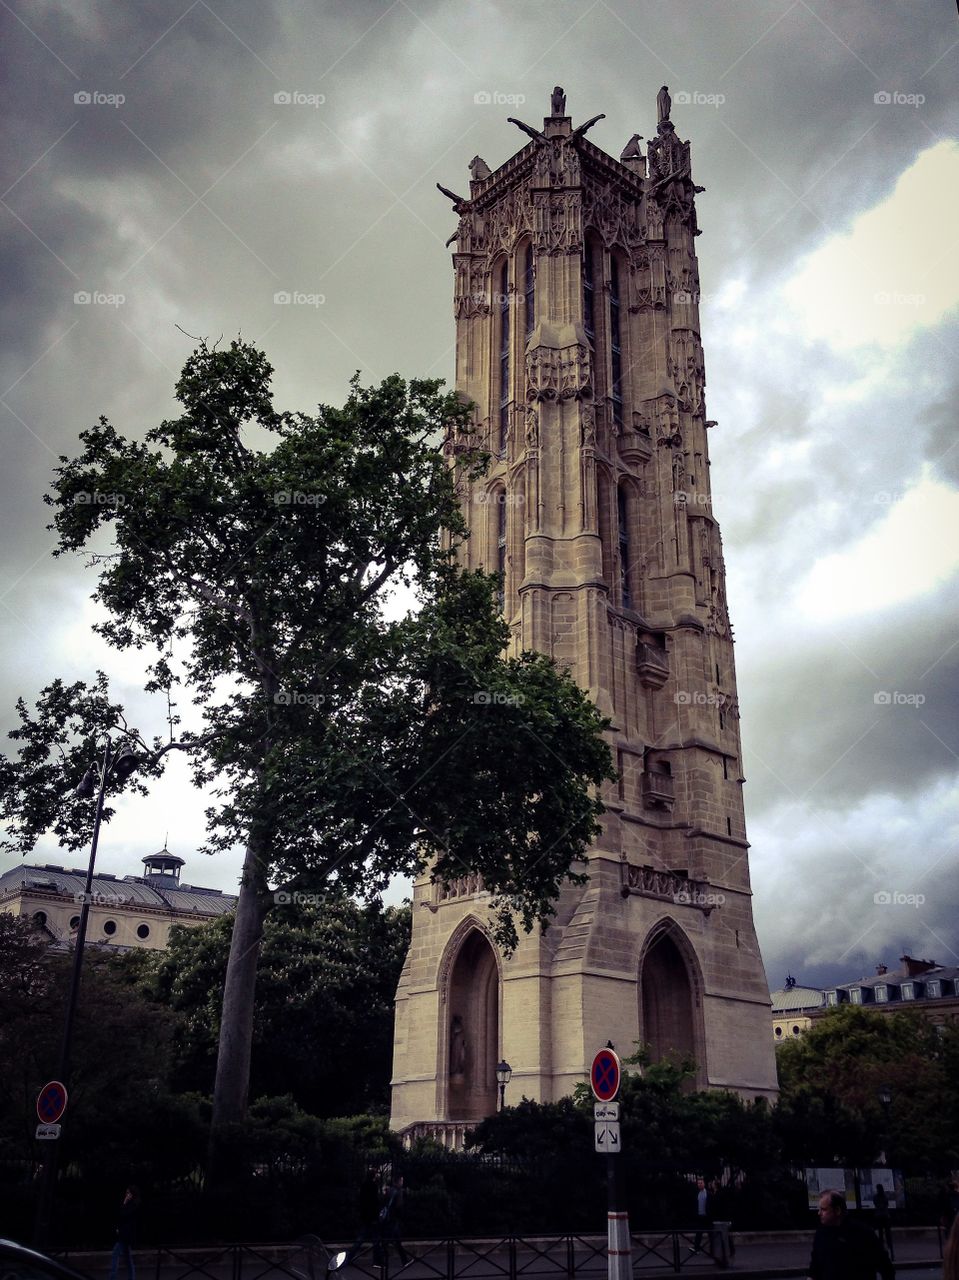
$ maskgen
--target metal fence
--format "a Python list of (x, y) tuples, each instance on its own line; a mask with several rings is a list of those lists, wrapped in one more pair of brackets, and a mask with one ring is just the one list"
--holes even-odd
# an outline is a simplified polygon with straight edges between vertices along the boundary
[[(350, 1267), (343, 1270), (344, 1276), (364, 1276), (371, 1280), (391, 1280), (401, 1269), (409, 1280), (530, 1280), (535, 1277), (565, 1276), (569, 1280), (607, 1275), (606, 1237), (567, 1234), (530, 1237), (513, 1235), (481, 1240), (452, 1237), (431, 1241), (416, 1241), (408, 1251), (413, 1260), (403, 1268), (387, 1249), (382, 1266), (376, 1264), (373, 1246), (365, 1248)], [(306, 1237), (289, 1246), (261, 1247), (241, 1244), (213, 1247), (207, 1250), (158, 1248), (155, 1255), (154, 1280), (258, 1280), (280, 1276), (292, 1280), (331, 1280), (334, 1252), (318, 1237)], [(696, 1251), (696, 1232), (671, 1230), (632, 1236), (632, 1268), (634, 1275), (657, 1272), (680, 1273), (693, 1260), (701, 1266), (703, 1254)], [(722, 1225), (710, 1231), (713, 1260), (719, 1268), (729, 1265), (729, 1240)]]

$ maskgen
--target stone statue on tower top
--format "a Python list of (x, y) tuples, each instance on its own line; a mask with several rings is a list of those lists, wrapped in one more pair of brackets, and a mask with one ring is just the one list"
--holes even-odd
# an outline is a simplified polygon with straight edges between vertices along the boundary
[(553, 89), (551, 97), (551, 115), (554, 117), (564, 117), (566, 113), (566, 96), (562, 87), (557, 85)]
[(657, 122), (660, 124), (669, 121), (671, 106), (671, 99), (668, 91), (668, 87), (664, 84), (661, 88), (657, 96)]

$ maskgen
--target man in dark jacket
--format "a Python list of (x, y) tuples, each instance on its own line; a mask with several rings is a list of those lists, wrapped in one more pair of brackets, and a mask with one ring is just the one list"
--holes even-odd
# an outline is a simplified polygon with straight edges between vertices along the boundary
[(135, 1243), (136, 1221), (139, 1208), (139, 1195), (137, 1187), (131, 1185), (125, 1190), (124, 1198), (119, 1210), (117, 1224), (116, 1241), (111, 1255), (110, 1280), (117, 1280), (118, 1265), (122, 1258), (125, 1262), (129, 1280), (135, 1280), (135, 1269), (132, 1249)]
[(847, 1218), (845, 1196), (835, 1191), (827, 1191), (820, 1197), (819, 1210), (820, 1224), (815, 1234), (808, 1274), (811, 1280), (876, 1280), (877, 1273), (885, 1280), (895, 1280), (895, 1270), (887, 1254), (871, 1230)]

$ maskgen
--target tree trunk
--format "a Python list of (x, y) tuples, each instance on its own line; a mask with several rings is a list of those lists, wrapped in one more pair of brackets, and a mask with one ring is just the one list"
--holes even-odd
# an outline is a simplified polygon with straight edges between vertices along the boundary
[(265, 861), (258, 851), (259, 836), (253, 835), (247, 845), (224, 987), (214, 1092), (208, 1177), (213, 1183), (220, 1180), (221, 1162), (218, 1158), (224, 1125), (244, 1120), (248, 1099), (257, 967), (264, 922), (269, 905), (268, 887), (264, 871)]

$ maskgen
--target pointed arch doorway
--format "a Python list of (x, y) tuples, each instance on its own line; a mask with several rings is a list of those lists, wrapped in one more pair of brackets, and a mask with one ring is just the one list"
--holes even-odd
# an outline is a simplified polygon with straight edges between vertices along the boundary
[(657, 931), (648, 941), (640, 964), (640, 995), (641, 1037), (649, 1051), (652, 1062), (689, 1057), (696, 1063), (695, 1087), (700, 1085), (703, 1074), (700, 984), (694, 958), (687, 957), (684, 934), (674, 925)]
[(482, 932), (473, 928), (460, 946), (449, 979), (446, 1026), (447, 1044), (447, 1068), (446, 1111), (449, 1120), (480, 1120), (496, 1111), (496, 1068), (499, 1050), (499, 969), (493, 948)]

